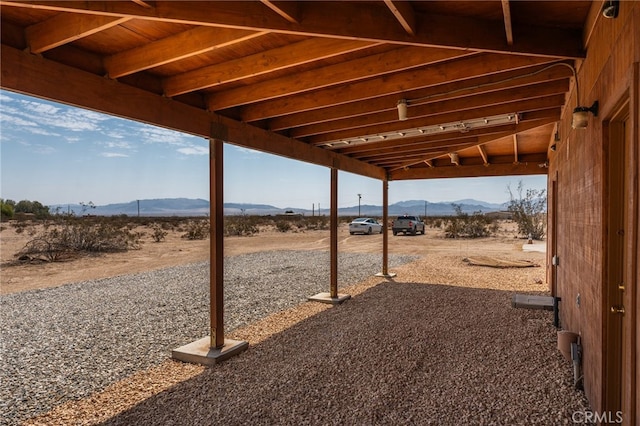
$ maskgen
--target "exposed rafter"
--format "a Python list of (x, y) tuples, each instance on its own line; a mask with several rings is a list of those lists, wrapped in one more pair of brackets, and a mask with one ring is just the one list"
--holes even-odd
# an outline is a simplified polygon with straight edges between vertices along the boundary
[(119, 17), (91, 15), (59, 14), (48, 20), (31, 26), (26, 29), (26, 36), (31, 53), (41, 53), (55, 48), (59, 46), (79, 39), (120, 24), (131, 19), (127, 17)]
[(481, 156), (485, 166), (489, 166), (489, 162), (487, 154), (484, 147), (482, 145), (478, 145), (477, 148)]
[(416, 30), (416, 23), (415, 14), (413, 10), (409, 1), (403, 0), (384, 0), (387, 6), (407, 33), (411, 35), (415, 35), (417, 31)]
[[(258, 0), (239, 2), (187, 1), (0, 1), (2, 28), (2, 49), (37, 53), (44, 62), (44, 73), (24, 74), (40, 80), (64, 75), (55, 71), (58, 65), (69, 71), (62, 85), (77, 93), (66, 102), (210, 137), (212, 127), (182, 121), (186, 111), (196, 111), (191, 120), (215, 121), (216, 138), (291, 158), (311, 158), (313, 162), (371, 176), (384, 176), (395, 170), (452, 168), (450, 153), (458, 153), (458, 168), (523, 163), (547, 153), (552, 131), (568, 98), (573, 59), (583, 55), (578, 22), (587, 20), (594, 10), (586, 0), (572, 3), (574, 14), (564, 17), (561, 5), (551, 2), (492, 0), (481, 2), (423, 2), (400, 0), (321, 2)], [(10, 61), (2, 61), (2, 88), (32, 87), (28, 93), (57, 100), (58, 89), (35, 81), (16, 85), (7, 77), (21, 74)], [(117, 107), (110, 101), (98, 102), (107, 80), (115, 96), (126, 98), (131, 105)], [(399, 115), (398, 103), (402, 98), (407, 103), (406, 114)], [(245, 129), (245, 139), (238, 136)]]
[(152, 43), (115, 54), (105, 58), (104, 63), (110, 78), (117, 78), (183, 59), (242, 42), (265, 35), (267, 33), (242, 30), (206, 27), (197, 27), (192, 29)]
[[(305, 19), (301, 24), (291, 23), (274, 13), (272, 18), (264, 13), (266, 7), (263, 3), (247, 2), (218, 2), (214, 11), (208, 2), (201, 1), (187, 2), (157, 1), (152, 9), (141, 8), (133, 3), (99, 1), (91, 2), (73, 2), (37, 0), (32, 2), (16, 1), (3, 1), (2, 4), (49, 10), (90, 13), (112, 16), (127, 17), (169, 22), (182, 22), (203, 25), (252, 29), (319, 37), (331, 37), (427, 46), (441, 46), (455, 49), (510, 53), (561, 58), (581, 58), (585, 55), (582, 45), (581, 32), (576, 30), (528, 25), (524, 33), (528, 37), (521, 37), (510, 46), (505, 40), (503, 29), (498, 30), (492, 21), (470, 17), (416, 14), (416, 19), (423, 29), (412, 35), (396, 23), (396, 19), (387, 9), (371, 3), (333, 2), (329, 21), (325, 2), (305, 2), (301, 5)], [(354, 25), (352, 20), (354, 16), (367, 17)]]
[(506, 40), (508, 45), (512, 46), (514, 42), (512, 24), (511, 17), (510, 0), (501, 0), (502, 5), (503, 17), (505, 29)]
[(285, 19), (289, 22), (295, 24), (299, 24), (299, 20), (300, 10), (298, 1), (282, 1), (260, 0), (272, 10)]
[(248, 56), (220, 64), (204, 67), (165, 79), (163, 83), (165, 96), (171, 97), (185, 93), (211, 87), (229, 82), (237, 81), (241, 79), (271, 72), (321, 59), (330, 57), (370, 47), (371, 43), (360, 41), (348, 41), (324, 38), (304, 40), (295, 44)]

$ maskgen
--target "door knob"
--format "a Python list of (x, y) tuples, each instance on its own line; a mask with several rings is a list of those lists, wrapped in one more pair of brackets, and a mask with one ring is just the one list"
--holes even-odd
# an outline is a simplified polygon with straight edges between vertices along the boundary
[(618, 314), (624, 314), (625, 312), (625, 310), (623, 306), (611, 306), (610, 311), (611, 309), (611, 313)]

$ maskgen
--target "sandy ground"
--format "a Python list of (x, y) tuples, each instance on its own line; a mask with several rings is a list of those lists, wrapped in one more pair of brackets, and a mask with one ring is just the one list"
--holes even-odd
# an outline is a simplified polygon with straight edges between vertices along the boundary
[[(86, 398), (65, 403), (42, 415), (29, 420), (26, 424), (48, 425), (59, 424), (156, 424), (167, 423), (155, 417), (173, 416), (173, 420), (180, 418), (188, 425), (190, 421), (166, 407), (193, 407), (196, 399), (208, 394), (200, 389), (199, 380), (209, 374), (216, 374), (242, 361), (253, 362), (251, 357), (262, 355), (271, 339), (286, 336), (300, 324), (321, 319), (320, 313), (331, 312), (329, 305), (306, 302), (295, 308), (275, 314), (247, 327), (235, 331), (226, 337), (248, 341), (252, 349), (243, 356), (210, 370), (201, 366), (177, 362), (169, 359), (157, 367), (137, 372), (130, 377)], [(536, 250), (522, 250), (527, 241), (516, 237), (514, 223), (503, 223), (500, 233), (494, 237), (472, 240), (445, 239), (443, 230), (428, 228), (427, 235), (407, 236), (389, 234), (389, 254), (405, 254), (421, 256), (419, 260), (392, 270), (398, 274), (398, 281), (391, 280), (392, 285), (376, 277), (342, 290), (353, 296), (364, 295), (376, 288), (383, 290), (413, 288), (418, 284), (431, 288), (433, 282), (447, 288), (476, 289), (483, 291), (546, 293), (548, 287), (545, 281), (545, 254)], [(18, 234), (10, 224), (3, 224), (0, 234), (0, 293), (5, 294), (124, 274), (208, 260), (210, 240), (190, 241), (182, 238), (177, 231), (171, 231), (163, 242), (154, 243), (148, 231), (141, 249), (124, 253), (82, 258), (67, 262), (31, 264), (16, 264), (15, 255), (31, 237), (27, 231)], [(329, 231), (314, 231), (281, 233), (274, 230), (264, 230), (252, 237), (230, 237), (225, 239), (225, 255), (230, 256), (259, 251), (283, 250), (329, 250)], [(349, 235), (347, 225), (339, 226), (339, 252), (382, 253), (382, 235)], [(538, 263), (541, 267), (518, 269), (500, 269), (468, 266), (462, 259), (480, 255)], [(563, 372), (561, 389), (570, 389), (570, 370), (560, 366), (561, 357), (553, 351), (553, 341), (547, 349), (556, 369)], [(368, 315), (377, 312), (375, 305), (386, 298), (375, 298), (366, 302)], [(239, 401), (225, 399), (223, 406), (233, 403), (241, 404), (240, 396), (251, 386), (235, 394)], [(185, 401), (166, 404), (163, 398), (179, 395)], [(281, 345), (276, 345), (274, 359), (279, 359)], [(395, 304), (405, 299), (396, 295), (391, 298)], [(520, 397), (523, 407), (530, 407), (530, 403)], [(186, 387), (182, 392), (172, 392), (177, 386)], [(201, 408), (210, 406), (208, 401), (196, 405)], [(323, 322), (319, 329), (327, 329)], [(233, 378), (241, 383), (244, 378)], [(577, 401), (581, 396), (572, 394)], [(256, 366), (265, 363), (256, 361)]]
[[(83, 257), (72, 261), (44, 263), (19, 263), (14, 255), (40, 230), (35, 225), (18, 234), (12, 222), (2, 224), (0, 235), (0, 295), (35, 289), (53, 287), (64, 284), (140, 272), (202, 261), (209, 259), (209, 240), (190, 241), (181, 237), (182, 233), (170, 230), (164, 241), (158, 243), (153, 241), (148, 228), (142, 228), (137, 231), (147, 231), (140, 249), (126, 252)], [(514, 223), (504, 222), (501, 231), (496, 237), (473, 240), (458, 240), (446, 239), (442, 230), (429, 228), (426, 235), (409, 236), (389, 234), (389, 254), (406, 254), (423, 256), (429, 253), (440, 253), (459, 254), (463, 257), (475, 255), (480, 253), (495, 256), (521, 251), (524, 240), (516, 238)], [(301, 250), (329, 250), (329, 230), (281, 233), (271, 229), (263, 230), (254, 236), (240, 237), (229, 237), (225, 239), (225, 256), (232, 256), (252, 252), (288, 249)], [(382, 235), (349, 235), (347, 225), (340, 224), (338, 246), (341, 252), (382, 253)], [(539, 253), (523, 253), (523, 258), (544, 262), (544, 257)]]

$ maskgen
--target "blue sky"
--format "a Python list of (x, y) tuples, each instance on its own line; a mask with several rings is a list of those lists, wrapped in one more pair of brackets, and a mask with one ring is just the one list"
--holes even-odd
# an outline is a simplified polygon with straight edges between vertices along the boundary
[[(0, 90), (0, 199), (40, 201), (43, 205), (89, 202), (100, 205), (156, 198), (196, 198), (209, 199), (208, 174), (208, 143), (205, 139), (111, 116)], [(330, 207), (330, 169), (226, 144), (225, 149), (224, 202), (267, 204), (282, 208), (291, 207), (310, 209), (314, 206)], [(389, 203), (417, 199), (431, 202), (454, 201), (467, 198), (498, 203), (509, 201), (508, 185), (515, 189), (521, 180), (526, 188), (546, 189), (546, 175), (508, 177), (395, 181), (389, 182)], [(362, 195), (361, 204), (382, 205), (382, 182), (340, 171), (338, 178), (338, 207), (358, 205), (358, 194)]]

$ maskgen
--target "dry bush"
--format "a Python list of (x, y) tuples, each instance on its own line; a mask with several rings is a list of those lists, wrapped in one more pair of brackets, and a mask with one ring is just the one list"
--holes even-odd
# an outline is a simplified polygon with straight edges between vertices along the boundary
[(19, 259), (26, 260), (40, 259), (50, 261), (57, 261), (88, 253), (99, 253), (120, 252), (139, 248), (141, 234), (133, 232), (126, 227), (120, 226), (107, 220), (83, 220), (83, 218), (66, 218), (62, 223), (54, 224), (46, 224), (42, 232), (26, 244), (16, 255)]
[(461, 205), (453, 204), (456, 215), (448, 219), (448, 222), (445, 228), (445, 236), (448, 238), (478, 238), (487, 237), (497, 232), (499, 227), (495, 219), (489, 217), (478, 211), (470, 215), (461, 211)]
[(192, 219), (187, 222), (186, 227), (186, 232), (181, 237), (190, 240), (203, 240), (208, 238), (210, 234), (210, 224), (208, 218), (202, 218), (198, 219)]

